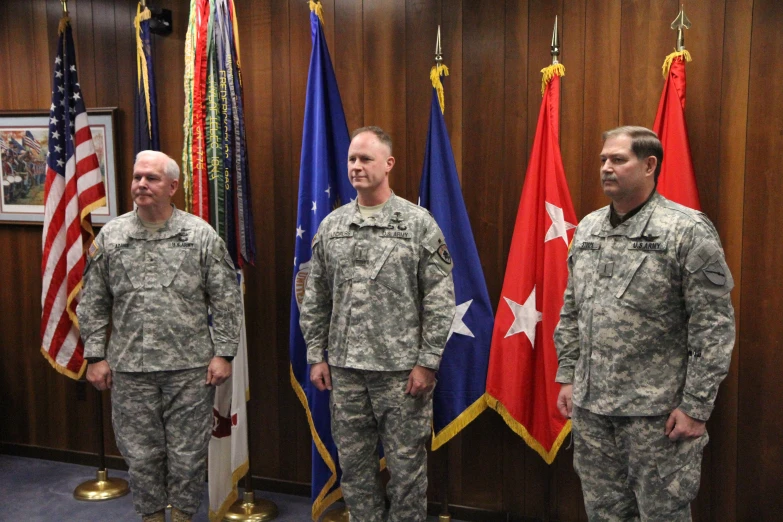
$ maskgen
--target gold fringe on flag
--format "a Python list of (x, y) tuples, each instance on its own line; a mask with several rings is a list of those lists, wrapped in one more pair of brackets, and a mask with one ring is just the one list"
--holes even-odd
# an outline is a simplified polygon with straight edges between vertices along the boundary
[(541, 93), (543, 97), (546, 87), (549, 82), (554, 76), (558, 76), (563, 77), (565, 74), (565, 69), (563, 65), (559, 63), (548, 66), (541, 70), (542, 76), (542, 80)]
[(445, 102), (444, 89), (440, 77), (449, 75), (449, 71), (447, 66), (443, 64), (439, 64), (432, 67), (430, 74), (430, 78), (434, 89), (436, 89), (441, 110), (442, 113), (445, 113)]
[(321, 1), (315, 0), (309, 0), (309, 7), (312, 12), (313, 10), (320, 20), (321, 24), (325, 26), (323, 15), (323, 7), (320, 2)]
[(662, 73), (664, 78), (667, 77), (672, 63), (675, 59), (679, 58), (683, 59), (687, 62), (693, 61), (688, 50), (683, 50), (681, 51), (676, 51), (670, 54), (666, 57), (662, 67)]
[(528, 431), (525, 426), (515, 419), (502, 403), (490, 394), (485, 393), (484, 397), (488, 407), (495, 410), (503, 419), (508, 426), (527, 443), (529, 447), (538, 453), (547, 464), (552, 464), (567, 435), (571, 432), (571, 420), (567, 421), (548, 452)]
[(471, 405), (467, 408), (438, 433), (433, 433), (431, 447), (432, 451), (435, 451), (447, 442), (474, 420), (488, 407), (487, 399), (488, 395), (486, 393), (480, 397)]
[[(144, 21), (151, 19), (151, 11), (145, 6), (142, 12), (141, 3), (137, 7), (137, 14), (134, 20), (134, 26), (136, 30), (137, 64), (137, 82), (143, 82), (145, 97), (147, 115), (148, 129), (148, 136), (152, 136), (151, 123), (152, 123), (150, 101), (148, 70), (148, 66), (141, 36), (141, 29), (140, 24)], [(142, 86), (139, 83), (138, 87)]]

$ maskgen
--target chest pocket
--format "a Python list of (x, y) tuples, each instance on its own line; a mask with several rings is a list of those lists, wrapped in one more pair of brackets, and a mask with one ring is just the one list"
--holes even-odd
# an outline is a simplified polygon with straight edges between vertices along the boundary
[(171, 289), (184, 296), (191, 297), (195, 295), (203, 296), (202, 285), (202, 275), (199, 250), (194, 248), (162, 247), (159, 252), (161, 256), (158, 260), (159, 272), (159, 282), (162, 287)]
[(139, 262), (139, 253), (134, 250), (136, 249), (122, 248), (116, 250), (109, 255), (109, 266), (112, 277), (111, 285), (115, 295), (121, 295), (126, 292), (143, 288), (144, 284), (144, 273), (143, 258)]
[(670, 266), (668, 258), (661, 252), (638, 252), (631, 263), (628, 271), (621, 276), (620, 283), (614, 296), (624, 305), (650, 316), (660, 316), (671, 312), (678, 302), (679, 294), (676, 290), (675, 275)]
[(397, 247), (396, 242), (390, 242), (385, 248), (373, 267), (370, 275), (370, 279), (375, 281), (397, 293), (402, 293), (403, 283), (398, 276), (392, 262), (389, 262), (392, 253)]
[(328, 267), (333, 271), (330, 276), (335, 286), (341, 285), (353, 279), (354, 274), (351, 257), (352, 257), (353, 236), (347, 236), (345, 237), (337, 237), (329, 239), (329, 250), (331, 253), (332, 261), (327, 263)]
[(595, 282), (592, 280), (598, 277), (597, 272), (601, 258), (602, 248), (579, 248), (578, 245), (574, 245), (569, 255), (572, 273), (577, 277), (573, 277), (574, 285), (574, 296), (576, 304), (579, 305), (593, 296)]

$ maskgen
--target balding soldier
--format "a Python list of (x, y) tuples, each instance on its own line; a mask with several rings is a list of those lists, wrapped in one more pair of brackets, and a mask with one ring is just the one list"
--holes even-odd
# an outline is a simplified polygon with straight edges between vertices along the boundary
[(391, 504), (388, 522), (416, 522), (426, 520), (427, 465), (425, 444), (431, 432), (432, 398), (436, 373), (455, 310), (451, 273), (452, 263), (442, 232), (428, 211), (392, 194), (388, 177), (395, 161), (390, 137), (379, 127), (365, 127), (354, 131), (348, 154), (348, 176), (358, 195), (357, 200), (335, 210), (324, 219), (313, 241), (312, 266), (302, 303), (300, 323), (307, 346), (307, 360), (311, 367), (311, 380), (319, 390), (332, 389), (332, 433), (337, 446), (342, 470), (341, 488), (353, 522), (381, 522), (385, 504), (378, 475), (378, 441), (382, 443), (391, 477), (387, 489)]
[(640, 127), (621, 127), (605, 133), (601, 161), (601, 183), (612, 204), (586, 216), (578, 226), (568, 258), (569, 275), (560, 322), (554, 335), (560, 361), (556, 381), (562, 384), (557, 403), (561, 413), (572, 418), (574, 441), (574, 466), (581, 479), (587, 513), (591, 521), (617, 520), (690, 521), (690, 503), (699, 491), (701, 454), (709, 439), (704, 425), (711, 414), (721, 379), (727, 374), (734, 341), (734, 316), (730, 296), (733, 283), (717, 233), (711, 222), (701, 213), (670, 201), (654, 191), (663, 157), (662, 145), (653, 131)]
[[(87, 378), (98, 390), (112, 389), (112, 419), (118, 446), (129, 467), (135, 508), (145, 522), (164, 522), (167, 503), (172, 505), (172, 521), (189, 521), (199, 506), (203, 493), (206, 459), (212, 424), (212, 409), (215, 386), (222, 384), (231, 374), (230, 362), (237, 350), (242, 306), (234, 267), (223, 242), (208, 222), (177, 209), (170, 203), (179, 183), (179, 169), (175, 161), (161, 152), (143, 151), (136, 157), (131, 190), (137, 209), (107, 223), (97, 236), (89, 252), (83, 296), (77, 310), (88, 363)], [(213, 317), (210, 333), (208, 313)], [(107, 343), (109, 325), (112, 333)]]

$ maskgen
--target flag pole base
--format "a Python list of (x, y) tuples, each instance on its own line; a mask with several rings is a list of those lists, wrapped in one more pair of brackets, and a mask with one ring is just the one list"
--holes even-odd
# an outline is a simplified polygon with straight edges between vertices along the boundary
[(349, 522), (349, 512), (346, 507), (331, 510), (323, 515), (320, 522)]
[(278, 515), (278, 508), (273, 502), (263, 499), (255, 500), (253, 491), (245, 491), (241, 500), (237, 500), (229, 509), (222, 521), (232, 521), (255, 522), (269, 521), (275, 519)]
[(128, 481), (118, 478), (108, 478), (106, 469), (99, 469), (97, 472), (96, 480), (87, 481), (77, 486), (74, 491), (73, 495), (76, 500), (89, 501), (96, 501), (109, 500), (126, 495), (129, 491)]
[(438, 520), (440, 522), (451, 522), (452, 519), (450, 514), (440, 514)]

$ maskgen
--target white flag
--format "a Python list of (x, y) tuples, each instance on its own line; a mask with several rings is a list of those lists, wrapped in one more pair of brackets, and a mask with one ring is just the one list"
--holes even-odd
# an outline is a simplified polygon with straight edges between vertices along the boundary
[(208, 474), (209, 494), (209, 519), (213, 522), (221, 521), (231, 505), (238, 497), (237, 483), (248, 472), (249, 464), (248, 456), (246, 404), (249, 397), (246, 331), (244, 317), (244, 277), (242, 272), (238, 271), (242, 296), (242, 321), (238, 351), (232, 362), (232, 376), (223, 384), (217, 387), (213, 409), (213, 431), (209, 446)]

